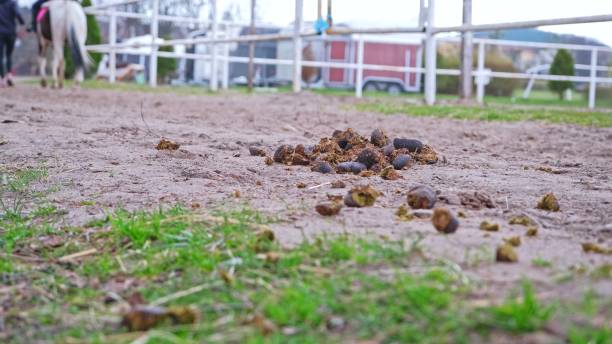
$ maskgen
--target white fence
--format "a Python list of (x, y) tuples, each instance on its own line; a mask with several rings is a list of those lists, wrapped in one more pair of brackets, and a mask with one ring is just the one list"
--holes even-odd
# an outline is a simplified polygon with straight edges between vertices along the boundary
[[(109, 82), (115, 82), (116, 72), (116, 53), (130, 54), (130, 48), (150, 47), (149, 85), (155, 88), (157, 79), (157, 57), (209, 60), (212, 66), (210, 89), (216, 91), (219, 83), (217, 79), (219, 62), (224, 62), (226, 69), (229, 62), (248, 63), (250, 58), (229, 56), (227, 44), (238, 42), (251, 42), (275, 40), (292, 40), (294, 45), (293, 60), (258, 58), (252, 59), (255, 64), (282, 65), (293, 65), (293, 92), (301, 91), (301, 66), (352, 69), (356, 71), (356, 79), (355, 92), (357, 97), (362, 97), (363, 70), (387, 71), (425, 74), (425, 100), (427, 104), (434, 104), (436, 97), (436, 75), (460, 75), (460, 70), (436, 68), (436, 52), (437, 40), (450, 41), (458, 41), (458, 38), (449, 38), (437, 39), (436, 34), (446, 32), (466, 32), (568, 24), (612, 21), (612, 14), (593, 16), (522, 22), (446, 27), (434, 27), (434, 0), (429, 0), (426, 8), (424, 0), (420, 0), (421, 12), (418, 26), (405, 28), (363, 28), (351, 29), (343, 28), (333, 29), (326, 34), (334, 35), (358, 34), (357, 55), (357, 63), (348, 63), (313, 61), (302, 61), (301, 41), (303, 37), (317, 36), (316, 32), (302, 30), (302, 0), (296, 0), (294, 32), (290, 34), (267, 34), (232, 37), (228, 35), (219, 36), (220, 27), (226, 28), (220, 32), (227, 32), (228, 27), (242, 24), (219, 21), (216, 6), (216, 0), (211, 0), (213, 22), (196, 18), (188, 18), (159, 15), (159, 0), (152, 0), (152, 15), (115, 11), (114, 6), (136, 2), (140, 0), (125, 0), (86, 8), (87, 13), (97, 15), (109, 16), (109, 44), (88, 46), (88, 50), (109, 53)], [(597, 56), (599, 52), (612, 52), (611, 48), (598, 46), (523, 42), (487, 39), (474, 39), (474, 44), (478, 46), (478, 56), (477, 69), (473, 72), (477, 89), (477, 101), (483, 103), (487, 78), (503, 78), (537, 80), (557, 80), (589, 83), (589, 108), (595, 108), (596, 88), (599, 83), (612, 83), (612, 77), (597, 77), (597, 71), (605, 67), (597, 65)], [(591, 52), (590, 73), (588, 77), (576, 76), (543, 75), (530, 73), (515, 73), (485, 70), (485, 57), (487, 45), (553, 49), (584, 50)], [(359, 34), (424, 33), (425, 45), (425, 67), (406, 67), (364, 64), (363, 59), (365, 38)], [(195, 24), (211, 24), (211, 37), (169, 40), (162, 43), (157, 41), (159, 21), (168, 21)], [(117, 17), (145, 19), (150, 20), (152, 39), (149, 44), (117, 44)], [(159, 46), (174, 46), (187, 44), (209, 44), (212, 48), (212, 54), (179, 53), (158, 51)], [(220, 45), (226, 45), (220, 55), (217, 50)], [(222, 87), (227, 87), (227, 80), (222, 80)]]

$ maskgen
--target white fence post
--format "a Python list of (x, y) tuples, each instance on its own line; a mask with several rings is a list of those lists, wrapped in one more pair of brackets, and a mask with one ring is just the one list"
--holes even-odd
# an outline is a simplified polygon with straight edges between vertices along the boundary
[[(218, 91), (218, 69), (217, 48), (217, 44), (213, 43), (209, 45), (209, 49), (211, 54), (211, 65), (210, 90), (214, 92)], [(211, 34), (213, 39), (217, 38), (218, 25), (218, 21), (217, 0), (211, 0), (212, 22)]]
[(433, 105), (436, 100), (436, 38), (433, 31), (434, 27), (434, 22), (435, 0), (429, 0), (427, 10), (426, 44), (426, 60), (425, 83), (425, 100), (427, 105)]
[[(223, 55), (224, 57), (222, 73), (221, 87), (223, 90), (227, 90), (229, 86), (229, 75), (230, 63), (229, 59), (230, 53), (230, 46), (229, 48), (230, 42), (223, 44)], [(226, 23), (225, 28), (225, 37), (229, 39), (230, 33), (230, 28)]]
[[(116, 43), (117, 39), (117, 17), (113, 10), (110, 16), (109, 27), (109, 42), (113, 47)], [(116, 52), (112, 47), (109, 54), (109, 83), (115, 83), (116, 79)]]
[(485, 77), (484, 73), (485, 61), (485, 56), (486, 52), (485, 47), (485, 43), (481, 41), (478, 45), (478, 71), (476, 79), (477, 83), (477, 101), (480, 105), (483, 103), (485, 91)]
[(595, 109), (596, 93), (596, 88), (597, 66), (597, 58), (598, 50), (595, 48), (591, 50), (590, 78), (589, 87), (589, 100), (588, 105), (589, 109)]
[(358, 39), (357, 56), (356, 82), (355, 83), (355, 94), (357, 98), (362, 98), (363, 92), (363, 74), (364, 52), (364, 46), (365, 44), (363, 35), (359, 35)]
[(149, 84), (152, 88), (157, 86), (157, 53), (159, 48), (156, 44), (158, 38), (159, 20), (158, 22), (159, 10), (159, 0), (152, 0), (153, 2), (151, 25), (150, 31), (152, 38), (152, 42), (150, 58), (149, 65)]
[(303, 0), (295, 0), (295, 17), (293, 37), (293, 46), (294, 50), (293, 63), (293, 92), (297, 93), (301, 91), (301, 87), (302, 77), (301, 73), (302, 53), (302, 40), (301, 36), (303, 15), (302, 17), (303, 9)]

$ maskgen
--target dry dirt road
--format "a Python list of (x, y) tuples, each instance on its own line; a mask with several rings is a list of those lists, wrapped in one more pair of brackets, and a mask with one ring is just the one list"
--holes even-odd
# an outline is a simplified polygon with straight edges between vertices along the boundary
[[(177, 203), (201, 205), (202, 209), (229, 208), (247, 205), (277, 219), (272, 226), (283, 244), (294, 245), (304, 238), (324, 233), (373, 234), (411, 241), (419, 240), (426, 255), (452, 260), (481, 286), (482, 296), (500, 296), (524, 277), (530, 278), (544, 295), (579, 295), (590, 288), (612, 297), (612, 280), (592, 281), (587, 272), (612, 261), (611, 256), (582, 252), (581, 243), (591, 242), (612, 248), (612, 128), (591, 128), (530, 122), (509, 123), (466, 121), (364, 113), (354, 110), (355, 99), (315, 95), (263, 94), (250, 96), (239, 94), (189, 96), (185, 95), (91, 90), (42, 90), (35, 87), (22, 86), (0, 93), (0, 121), (13, 120), (17, 123), (0, 123), (0, 134), (7, 143), (0, 147), (0, 166), (10, 170), (43, 165), (48, 169), (51, 183), (60, 187), (48, 197), (57, 207), (66, 211), (65, 224), (78, 226), (115, 208), (148, 209)], [(255, 144), (265, 145), (271, 153), (280, 144), (316, 144), (319, 138), (349, 127), (367, 136), (375, 128), (382, 128), (392, 137), (418, 138), (432, 146), (446, 158), (446, 163), (416, 166), (401, 172), (402, 179), (394, 181), (348, 175), (325, 175), (312, 172), (307, 167), (278, 165), (267, 166), (262, 158), (248, 155), (248, 145)], [(400, 222), (394, 214), (411, 186), (422, 183), (430, 185), (440, 193), (441, 204), (466, 214), (457, 233), (442, 236), (434, 230), (429, 219)], [(328, 185), (309, 188), (336, 180), (345, 181), (347, 188), (368, 183), (385, 194), (370, 208), (344, 208), (338, 216), (324, 219), (314, 211), (314, 205), (328, 194), (344, 194), (347, 189), (333, 189)], [(509, 236), (520, 236), (523, 244), (517, 248), (520, 262), (512, 264), (494, 263), (495, 247)], [(495, 208), (472, 209), (460, 204), (459, 193), (476, 191), (487, 195), (495, 202)], [(526, 213), (540, 225), (537, 237), (525, 237), (525, 226), (507, 224), (510, 217)], [(553, 191), (560, 200), (561, 212), (553, 213), (535, 209), (538, 198)], [(155, 150), (161, 135), (181, 143), (181, 150), (174, 152)], [(500, 232), (486, 233), (478, 228), (483, 219), (502, 225)], [(551, 262), (551, 267), (535, 267), (533, 259)], [(296, 188), (297, 183), (305, 183), (307, 188)], [(540, 167), (550, 168), (554, 173), (543, 171)]]

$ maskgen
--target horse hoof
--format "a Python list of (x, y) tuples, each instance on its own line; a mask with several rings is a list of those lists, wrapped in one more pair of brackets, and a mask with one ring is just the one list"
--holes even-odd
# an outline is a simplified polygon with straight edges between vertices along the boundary
[(46, 88), (47, 86), (47, 81), (43, 79), (44, 80), (41, 80), (40, 84), (42, 88)]

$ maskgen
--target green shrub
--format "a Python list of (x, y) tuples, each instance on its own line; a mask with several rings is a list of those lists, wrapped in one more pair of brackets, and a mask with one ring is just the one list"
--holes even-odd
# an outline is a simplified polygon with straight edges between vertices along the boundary
[[(514, 90), (520, 86), (520, 80), (516, 79), (495, 79), (494, 77), (486, 87), (486, 94), (497, 96), (512, 96)], [(508, 72), (515, 72), (517, 71), (513, 64), (511, 59), (501, 53), (489, 51), (486, 55), (485, 62), (485, 68), (489, 68), (493, 71)], [(437, 92), (444, 94), (457, 94), (459, 85), (459, 76), (454, 76), (437, 75)], [(450, 56), (439, 53), (437, 55), (437, 68), (442, 69), (459, 69), (460, 63), (458, 54), (454, 54)], [(474, 69), (477, 65), (477, 56), (474, 56)]]
[[(572, 56), (566, 49), (561, 49), (557, 51), (552, 64), (550, 68), (550, 75), (558, 75), (573, 76), (575, 75), (574, 68), (574, 61)], [(560, 99), (564, 98), (563, 97), (563, 92), (568, 89), (572, 89), (574, 84), (570, 81), (549, 81), (548, 85), (550, 90), (558, 94)]]
[[(158, 81), (164, 83), (168, 82), (169, 79), (176, 70), (177, 66), (176, 59), (172, 58), (163, 58), (159, 57), (158, 60), (157, 71)], [(174, 51), (172, 46), (163, 46), (159, 48), (159, 51), (172, 52)], [(165, 38), (168, 39), (170, 38)]]
[[(87, 25), (87, 34), (86, 45), (98, 44), (102, 43), (101, 35), (99, 25), (94, 15), (86, 15)], [(71, 77), (74, 73), (74, 65), (72, 61), (72, 56), (70, 52), (70, 48), (67, 44), (64, 49), (65, 63), (65, 77)], [(98, 64), (101, 59), (102, 55), (99, 53), (91, 52), (90, 55), (92, 59), (92, 65), (90, 66), (87, 74), (90, 75), (96, 71)], [(83, 8), (91, 6), (91, 0), (83, 0), (81, 4)]]
[[(514, 90), (521, 85), (521, 81), (518, 79), (508, 79), (492, 78), (490, 82), (486, 87), (486, 94), (488, 95), (509, 97), (513, 95)], [(511, 59), (505, 55), (494, 52), (489, 52), (486, 57), (485, 66), (493, 71), (502, 72), (517, 72), (517, 71), (513, 64)]]
[[(459, 85), (459, 76), (437, 75), (436, 79), (437, 91), (438, 93), (449, 94), (457, 94)], [(438, 52), (437, 55), (437, 69), (458, 69), (460, 64), (458, 56), (446, 56)]]

